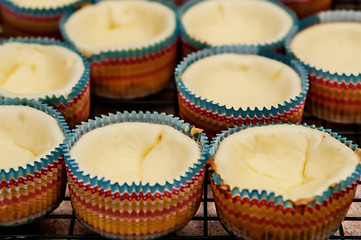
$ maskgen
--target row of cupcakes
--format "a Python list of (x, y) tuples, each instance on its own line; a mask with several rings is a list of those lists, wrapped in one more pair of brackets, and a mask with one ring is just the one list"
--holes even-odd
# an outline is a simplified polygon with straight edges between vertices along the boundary
[[(75, 12), (71, 11), (62, 17), (61, 28), (65, 39), (82, 53), (87, 56), (90, 63), (90, 73), (92, 92), (98, 95), (115, 98), (132, 98), (139, 97), (159, 91), (173, 75), (173, 71), (177, 60), (177, 22), (175, 18), (175, 9), (156, 2), (138, 1), (134, 2), (122, 1), (103, 1)], [(179, 19), (181, 23), (181, 41), (184, 49), (190, 46), (194, 50), (221, 44), (240, 43), (276, 51), (283, 48), (285, 39), (289, 39), (296, 30), (297, 26), (297, 20), (292, 12), (270, 1), (191, 1), (186, 4), (178, 11)], [(248, 28), (248, 34), (240, 34), (239, 27)], [(213, 16), (214, 22), (210, 23), (202, 20)], [(130, 28), (122, 33), (122, 26), (131, 24)], [(250, 16), (248, 12), (258, 12), (260, 16)], [(126, 33), (129, 29), (131, 36), (118, 38)], [(134, 21), (140, 23), (140, 29), (133, 26)], [(340, 120), (344, 122), (354, 122), (357, 120)], [(153, 25), (162, 26), (155, 30)], [(92, 28), (85, 27), (91, 22)], [(53, 101), (56, 105), (60, 105), (59, 101)], [(84, 111), (86, 117), (86, 107), (81, 107)], [(140, 14), (145, 11), (149, 14)], [(234, 14), (240, 12), (244, 14)], [(63, 100), (62, 105), (66, 105)], [(247, 26), (248, 21), (251, 25)], [(137, 42), (138, 37), (141, 41)]]
[[(361, 12), (340, 10), (321, 13), (302, 20), (299, 25), (299, 31), (293, 31), (285, 38), (286, 57), (257, 48), (243, 48), (239, 46), (223, 46), (206, 49), (187, 56), (178, 66), (176, 70), (176, 80), (178, 91), (180, 117), (204, 129), (211, 136), (232, 126), (253, 123), (288, 121), (295, 122), (301, 122), (304, 105), (308, 112), (322, 119), (340, 123), (360, 123), (360, 76), (361, 70), (358, 65), (360, 48), (358, 43), (361, 36)], [(267, 105), (271, 102), (267, 94), (271, 95), (272, 100), (284, 93), (284, 88), (291, 85), (283, 84), (277, 87), (277, 81), (270, 85), (275, 79), (280, 80), (284, 72), (274, 67), (274, 72), (265, 70), (265, 66), (261, 67), (253, 64), (257, 70), (252, 69), (246, 60), (219, 60), (228, 54), (237, 52), (243, 55), (251, 54), (262, 55), (281, 61), (292, 67), (301, 79), (301, 89), (284, 99), (279, 99), (275, 104)], [(293, 78), (289, 75), (287, 84), (292, 84)], [(253, 102), (248, 101), (253, 98)]]
[(64, 192), (66, 170), (72, 204), (77, 218), (86, 226), (103, 236), (116, 239), (152, 239), (166, 235), (187, 225), (198, 209), (201, 200), (206, 168), (206, 161), (210, 159), (212, 188), (220, 220), (226, 229), (237, 237), (247, 239), (324, 239), (334, 232), (345, 216), (355, 194), (361, 169), (359, 148), (336, 133), (313, 126), (294, 124), (274, 124), (254, 125), (232, 128), (215, 137), (210, 146), (205, 135), (196, 128), (171, 115), (146, 112), (128, 112), (112, 114), (84, 122), (70, 133), (62, 116), (55, 110), (32, 99), (0, 99), (0, 126), (2, 153), (0, 208), (0, 226), (11, 226), (23, 224), (39, 218), (52, 211), (61, 202)]
[[(83, 74), (78, 82), (56, 83), (63, 91), (64, 85), (72, 87), (71, 92), (53, 94), (52, 90), (35, 98), (33, 91), (44, 91), (44, 89), (29, 90), (31, 94), (23, 95), (18, 96), (45, 100), (48, 104), (54, 106), (62, 112), (71, 128), (81, 121), (86, 121), (89, 114), (89, 89), (97, 95), (114, 98), (132, 98), (144, 96), (160, 90), (172, 76), (177, 62), (177, 54), (178, 24), (176, 18), (175, 8), (169, 5), (154, 1), (103, 1), (83, 8), (77, 11), (69, 10), (62, 18), (60, 28), (65, 39), (73, 47), (69, 47), (53, 40), (36, 40), (32, 39), (20, 40), (8, 40), (13, 42), (36, 43), (42, 45), (49, 45), (54, 44), (72, 51), (76, 49), (82, 54), (86, 56), (90, 66), (88, 67), (85, 59), (76, 52), (83, 60)], [(14, 97), (9, 92), (14, 91), (14, 86), (27, 82), (27, 86), (33, 85), (31, 81), (23, 81), (25, 74), (28, 79), (32, 74), (37, 81), (37, 75), (44, 71), (44, 65), (38, 69), (37, 64), (50, 64), (50, 59), (42, 56), (38, 58), (36, 54), (43, 55), (36, 49), (44, 47), (34, 45), (33, 50), (34, 54), (28, 54), (27, 50), (22, 53), (31, 60), (23, 65), (23, 59), (15, 59), (8, 64), (4, 64), (4, 76), (5, 80), (1, 87), (5, 89), (3, 97)], [(77, 70), (70, 60), (66, 60), (64, 69), (60, 70), (61, 64), (55, 61), (53, 67), (56, 65), (60, 68), (53, 74), (59, 75)], [(35, 88), (47, 86), (45, 83), (47, 78), (57, 78), (58, 76), (45, 75), (38, 84), (33, 83)], [(281, 7), (275, 3), (261, 1), (261, 5), (265, 4), (267, 8), (283, 11)], [(289, 18), (288, 24), (294, 25), (293, 18)], [(4, 55), (8, 54), (19, 55), (8, 50)], [(250, 1), (243, 1), (247, 4)], [(253, 8), (258, 7), (252, 4)], [(10, 43), (5, 42), (4, 46)], [(87, 79), (90, 78), (90, 85)], [(91, 28), (87, 27), (91, 23)]]
[[(55, 36), (60, 37), (60, 34), (58, 24), (61, 18), (67, 11), (75, 8), (79, 8), (84, 5), (95, 1), (93, 0), (63, 0), (55, 2), (43, 0), (30, 1), (12, 0), (2, 0), (1, 5), (1, 16), (3, 17), (5, 34), (16, 36), (22, 35), (23, 36)], [(295, 11), (300, 18), (325, 10), (331, 9), (332, 0), (307, 0), (302, 2), (293, 0), (284, 0), (279, 1)], [(178, 6), (180, 6), (187, 2), (186, 0), (171, 0), (170, 2)]]
[[(308, 80), (304, 68), (296, 61), (279, 54), (254, 48), (235, 46), (226, 46), (210, 49), (206, 49), (191, 55), (180, 64), (176, 71), (176, 80), (178, 91), (180, 114), (182, 118), (204, 129), (209, 136), (213, 136), (221, 131), (236, 125), (270, 122), (301, 122), (306, 97), (308, 89)], [(1, 55), (15, 55), (19, 57), (3, 60), (1, 68), (3, 75), (0, 84), (0, 92), (2, 97), (26, 97), (41, 101), (59, 110), (64, 116), (69, 126), (73, 127), (77, 124), (88, 119), (90, 104), (89, 68), (86, 59), (80, 55), (77, 51), (58, 41), (49, 39), (24, 39), (18, 38), (3, 42), (0, 48)]]
[[(175, 7), (158, 2), (138, 1), (103, 1), (95, 11), (93, 7), (97, 4), (87, 7), (85, 17), (80, 13), (80, 20), (67, 31), (66, 35), (72, 36), (78, 34), (93, 34), (87, 27), (83, 28), (89, 21), (94, 20), (95, 36), (93, 33), (97, 47), (87, 47), (87, 43), (82, 45), (83, 38), (79, 37), (80, 45), (85, 47), (79, 47), (77, 41), (66, 44), (56, 40), (44, 38), (17, 38), (4, 41), (1, 46), (3, 56), (15, 56), (11, 58), (3, 58), (2, 62), (1, 87), (1, 97), (23, 97), (36, 99), (56, 108), (64, 115), (70, 128), (88, 119), (90, 107), (90, 88), (97, 95), (116, 98), (134, 98), (150, 94), (160, 90), (173, 75), (177, 59), (177, 42), (178, 34)], [(108, 29), (107, 20), (112, 17), (111, 24), (130, 24), (130, 32), (118, 30), (114, 37), (109, 37), (110, 31), (99, 37), (101, 31)], [(61, 14), (64, 23), (75, 9), (69, 6), (63, 9), (69, 11), (67, 15)], [(120, 43), (109, 51), (102, 44), (111, 45), (115, 37)], [(133, 20), (140, 21), (140, 27), (131, 25)], [(105, 21), (100, 21), (96, 18), (88, 17), (93, 14)], [(50, 9), (59, 3), (48, 3)], [(119, 19), (118, 12), (122, 12), (125, 17)], [(146, 42), (138, 43), (139, 37)], [(84, 3), (81, 1), (71, 1), (71, 3)], [(36, 1), (22, 4), (36, 4)], [(34, 22), (26, 19), (29, 24)], [(156, 37), (148, 41), (147, 38)], [(113, 14), (109, 17), (109, 11)], [(76, 28), (80, 31), (72, 31)], [(68, 25), (64, 24), (63, 29)]]
[(0, 99), (0, 136), (1, 162), (0, 227), (16, 226), (28, 223), (44, 216), (54, 210), (61, 202), (65, 193), (66, 175), (68, 175), (68, 183), (73, 207), (79, 220), (97, 232), (109, 237), (130, 237), (149, 238), (162, 236), (185, 226), (198, 210), (201, 198), (208, 154), (208, 141), (204, 134), (186, 123), (170, 115), (154, 113), (119, 113), (92, 120), (77, 126), (71, 134), (62, 116), (57, 110), (37, 101), (17, 98)]
[[(334, 11), (319, 14), (301, 21), (301, 31), (291, 33), (286, 39), (286, 47), (288, 54), (284, 56), (265, 50), (259, 47), (225, 46), (206, 49), (190, 55), (179, 64), (175, 74), (178, 93), (180, 113), (182, 118), (204, 129), (211, 136), (235, 125), (269, 122), (301, 122), (305, 101), (311, 113), (323, 119), (345, 123), (360, 123), (360, 85), (359, 80), (357, 36), (361, 35), (360, 25), (361, 13), (354, 11)], [(109, 95), (111, 90), (119, 97), (119, 90), (124, 95), (149, 93), (154, 90), (158, 90), (166, 83), (175, 63), (176, 46), (172, 45), (163, 55), (156, 54), (159, 58), (146, 57), (146, 59), (135, 61), (125, 52), (116, 52), (121, 56), (116, 56), (114, 61), (108, 59), (101, 53), (95, 57), (87, 58), (93, 61), (89, 70), (87, 60), (72, 47), (53, 39), (10, 39), (1, 44), (2, 55), (17, 55), (22, 57), (2, 60), (2, 79), (0, 83), (2, 97), (25, 97), (43, 101), (59, 110), (65, 117), (70, 127), (88, 119), (90, 104), (90, 77), (94, 93)], [(246, 60), (224, 59), (217, 62), (211, 59), (222, 58), (228, 54), (238, 54), (240, 58), (247, 58), (247, 55), (258, 55), (284, 63), (272, 70), (271, 63), (256, 63), (251, 59)], [(290, 68), (296, 71), (290, 75), (282, 70)], [(286, 88), (294, 91), (282, 97)], [(252, 97), (259, 105), (248, 102)], [(136, 70), (130, 72), (127, 62)], [(298, 84), (293, 81), (298, 74)], [(98, 74), (103, 75), (98, 78), (93, 76)], [(186, 72), (193, 72), (190, 77)], [(119, 69), (118, 64), (124, 66)]]

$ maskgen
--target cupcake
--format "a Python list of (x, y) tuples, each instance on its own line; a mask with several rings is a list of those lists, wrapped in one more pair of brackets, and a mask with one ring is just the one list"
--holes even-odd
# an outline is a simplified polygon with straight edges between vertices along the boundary
[(283, 4), (291, 9), (296, 13), (299, 18), (304, 18), (322, 11), (329, 10), (331, 7), (333, 1), (331, 0), (301, 0), (303, 1), (297, 0), (280, 0), (282, 4)]
[(4, 41), (0, 45), (0, 97), (8, 97), (12, 98), (17, 97), (22, 98), (35, 99), (52, 106), (63, 114), (67, 123), (72, 127), (79, 123), (88, 119), (90, 106), (89, 73), (89, 66), (87, 60), (75, 50), (62, 42), (51, 39), (18, 38)]
[(73, 132), (64, 151), (67, 168), (69, 188), (72, 203), (76, 216), (84, 225), (103, 236), (118, 239), (148, 239), (160, 237), (183, 227), (189, 222), (196, 212), (199, 206), (201, 198), (205, 173), (205, 164), (208, 154), (207, 137), (197, 129), (170, 115), (154, 113), (131, 113), (125, 112), (97, 118), (79, 126)]
[(67, 11), (87, 1), (88, 0), (1, 0), (1, 13), (3, 21), (3, 32), (6, 37), (22, 36), (45, 37), (51, 37), (60, 38), (59, 23), (62, 16)]
[(1, 153), (0, 160), (1, 167), (0, 174), (0, 186), (1, 190), (0, 199), (0, 226), (14, 226), (27, 223), (43, 216), (57, 207), (62, 200), (65, 190), (66, 183), (66, 178), (63, 155), (60, 146), (69, 132), (69, 130), (62, 116), (55, 110), (33, 100), (21, 99), (16, 98), (14, 99), (7, 98), (5, 99), (0, 99), (0, 144)]
[(305, 67), (308, 72), (310, 84), (310, 88), (307, 103), (307, 111), (322, 119), (340, 123), (361, 123), (361, 90), (360, 77), (361, 69), (358, 64), (361, 60), (361, 48), (360, 44), (361, 36), (361, 13), (356, 11), (342, 11), (336, 11), (324, 12), (305, 19), (300, 22), (300, 31), (291, 36), (287, 40), (287, 48), (288, 52), (300, 61)]
[(284, 39), (293, 31), (297, 30), (297, 19), (294, 13), (281, 5), (271, 1), (237, 0), (213, 0), (209, 1), (201, 0), (192, 0), (183, 5), (178, 12), (179, 22), (181, 22), (181, 31), (182, 55), (185, 56), (194, 51), (208, 47), (224, 45), (239, 44), (249, 46), (255, 46), (264, 48), (275, 51), (281, 51), (284, 46)]
[(300, 64), (289, 58), (272, 52), (260, 51), (256, 48), (250, 48), (235, 46), (226, 46), (206, 49), (190, 55), (179, 64), (175, 75), (178, 92), (179, 110), (181, 118), (205, 130), (209, 138), (228, 128), (236, 125), (277, 122), (300, 122), (302, 118), (305, 100), (308, 88), (308, 82), (306, 72)]
[(130, 99), (145, 96), (161, 90), (172, 76), (177, 60), (177, 24), (175, 11), (172, 7), (156, 1), (134, 1), (130, 0), (120, 1), (102, 1), (72, 13), (67, 14), (61, 21), (61, 29), (64, 39), (72, 44), (82, 53), (89, 58), (91, 73), (91, 79), (92, 93), (101, 97)]
[(238, 238), (258, 240), (269, 239), (326, 239), (335, 232), (345, 217), (354, 197), (361, 172), (360, 153), (356, 145), (335, 133), (324, 129), (306, 125), (282, 124), (246, 126), (235, 128), (223, 133), (213, 140), (210, 149), (211, 166), (214, 172), (211, 176), (211, 183), (217, 210), (221, 222), (226, 229)]

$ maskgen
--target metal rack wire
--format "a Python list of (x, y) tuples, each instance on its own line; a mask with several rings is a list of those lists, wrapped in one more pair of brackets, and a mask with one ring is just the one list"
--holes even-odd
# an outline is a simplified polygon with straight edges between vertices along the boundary
[[(66, 196), (61, 206), (51, 214), (38, 221), (23, 226), (7, 228), (0, 228), (0, 239), (100, 239), (101, 237), (82, 227), (76, 218), (71, 208), (70, 198)], [(92, 95), (91, 103), (91, 116), (97, 116), (111, 112), (136, 110), (166, 112), (178, 116), (178, 106), (175, 85), (170, 83), (166, 88), (159, 93), (155, 95), (140, 99), (134, 100), (115, 100), (100, 98)], [(235, 239), (226, 233), (220, 225), (219, 220), (214, 209), (214, 203), (208, 179), (205, 184), (201, 207), (197, 214), (186, 228), (194, 225), (193, 229), (185, 229), (164, 238), (166, 239)], [(356, 211), (348, 215), (335, 234), (330, 237), (330, 239), (361, 239), (361, 198), (354, 198), (353, 203), (356, 207)], [(361, 125), (357, 124), (337, 124), (318, 119), (305, 113), (303, 122), (329, 128), (345, 137), (352, 140), (360, 146), (361, 144)], [(334, 0), (333, 9), (361, 9), (361, 0)], [(359, 231), (349, 233), (348, 229), (348, 225), (354, 226), (354, 229), (359, 229)], [(195, 235), (189, 235), (190, 232), (196, 232)]]

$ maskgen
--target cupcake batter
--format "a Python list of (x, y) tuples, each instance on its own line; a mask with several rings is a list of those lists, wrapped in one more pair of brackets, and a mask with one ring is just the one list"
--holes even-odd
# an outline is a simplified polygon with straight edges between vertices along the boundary
[(228, 54), (220, 54), (204, 58), (195, 62), (186, 69), (182, 76), (182, 80), (185, 86), (193, 93), (200, 97), (227, 107), (237, 109), (241, 108), (245, 110), (249, 107), (251, 109), (257, 108), (262, 109), (265, 107), (277, 106), (299, 95), (302, 90), (301, 85), (301, 78), (292, 68), (285, 64), (268, 58), (254, 55)]

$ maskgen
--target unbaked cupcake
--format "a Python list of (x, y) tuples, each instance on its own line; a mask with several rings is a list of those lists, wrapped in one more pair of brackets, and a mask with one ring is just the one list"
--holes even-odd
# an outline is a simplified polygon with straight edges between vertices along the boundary
[(205, 135), (197, 129), (170, 115), (149, 112), (131, 113), (126, 112), (104, 116), (78, 126), (69, 139), (68, 144), (64, 151), (68, 174), (69, 190), (73, 207), (77, 217), (84, 225), (105, 237), (121, 239), (148, 239), (160, 237), (183, 227), (189, 222), (196, 212), (199, 206), (201, 198), (205, 173), (205, 165), (208, 155), (208, 147)]
[(178, 35), (175, 8), (156, 1), (148, 1), (142, 0), (136, 1), (130, 0), (118, 1), (110, 0), (99, 2), (93, 5), (85, 7), (64, 17), (61, 22), (61, 29), (64, 39), (74, 45), (78, 50), (89, 58), (90, 63), (92, 92), (99, 96), (110, 98), (136, 98), (148, 95), (161, 90), (172, 76), (177, 60), (177, 41)]
[(1, 13), (3, 21), (3, 32), (6, 37), (24, 36), (51, 37), (60, 38), (59, 23), (62, 16), (68, 11), (81, 4), (86, 2), (88, 0), (1, 0)]
[(360, 153), (358, 147), (330, 130), (319, 129), (313, 126), (286, 124), (273, 124), (275, 125), (244, 126), (239, 128), (235, 128), (223, 133), (213, 140), (210, 149), (210, 157), (215, 160), (211, 162), (213, 172), (211, 182), (216, 206), (221, 223), (227, 230), (238, 238), (258, 240), (289, 239), (295, 240), (304, 239), (326, 239), (335, 232), (345, 217), (354, 197), (361, 172)]
[(291, 9), (296, 12), (297, 16), (300, 18), (304, 18), (322, 11), (328, 10), (331, 8), (333, 0), (301, 0), (303, 1), (297, 0), (280, 0), (280, 2)]
[(209, 138), (228, 128), (236, 125), (277, 122), (301, 122), (305, 101), (308, 89), (308, 81), (306, 72), (300, 64), (289, 58), (272, 52), (260, 51), (256, 48), (233, 46), (226, 46), (206, 49), (190, 55), (178, 65), (175, 75), (178, 92), (179, 110), (181, 118), (205, 130)]
[(41, 217), (50, 212), (58, 206), (62, 200), (65, 191), (66, 181), (66, 176), (62, 151), (60, 146), (69, 133), (69, 130), (62, 116), (55, 110), (43, 104), (41, 104), (33, 100), (21, 99), (0, 98), (0, 147), (1, 151), (0, 160), (0, 187), (1, 191), (0, 198), (0, 226), (14, 226), (27, 223)]
[(182, 55), (185, 56), (194, 51), (208, 47), (224, 45), (237, 44), (260, 47), (275, 51), (284, 49), (284, 39), (293, 31), (297, 29), (297, 18), (294, 13), (280, 4), (271, 1), (237, 0), (212, 0), (208, 1), (202, 0), (192, 0), (183, 5), (179, 10), (178, 14), (181, 30)]
[(361, 38), (361, 13), (357, 11), (332, 11), (321, 13), (308, 18), (300, 22), (300, 31), (287, 39), (287, 49), (289, 53), (302, 62), (309, 74), (310, 87), (307, 104), (307, 108), (313, 115), (326, 120), (342, 123), (361, 123), (361, 85), (360, 80), (361, 68), (358, 63), (361, 61), (361, 48), (360, 44)]
[(63, 114), (67, 123), (72, 127), (79, 123), (88, 119), (90, 106), (89, 73), (89, 66), (87, 60), (74, 49), (66, 44), (52, 39), (18, 38), (5, 41), (0, 44), (0, 96), (3, 97), (35, 99), (52, 106)]

